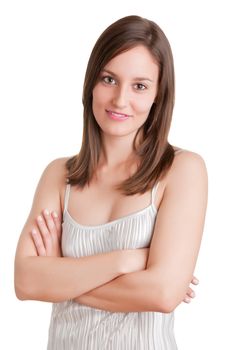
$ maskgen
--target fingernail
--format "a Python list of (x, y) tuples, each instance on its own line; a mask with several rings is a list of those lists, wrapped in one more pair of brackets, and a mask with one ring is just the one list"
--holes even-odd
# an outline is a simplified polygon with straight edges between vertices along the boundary
[(193, 292), (192, 291), (190, 295), (193, 299), (195, 297), (195, 293)]
[(34, 235), (36, 235), (36, 233), (37, 233), (35, 229), (32, 229), (31, 233)]
[(185, 302), (190, 303), (191, 299), (187, 297), (185, 298)]
[(195, 279), (194, 278), (194, 283), (197, 284), (199, 283), (199, 280)]
[(53, 215), (56, 219), (58, 216), (58, 215), (54, 210)]
[(43, 221), (42, 216), (39, 215), (37, 218), (38, 221)]
[(44, 211), (45, 215), (49, 215), (49, 213), (48, 209), (45, 209)]

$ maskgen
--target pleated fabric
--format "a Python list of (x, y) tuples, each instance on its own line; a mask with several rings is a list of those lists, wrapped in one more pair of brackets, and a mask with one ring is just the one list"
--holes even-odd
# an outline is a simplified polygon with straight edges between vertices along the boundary
[[(83, 305), (70, 300), (63, 302), (53, 304), (49, 332), (48, 346), (46, 350), (177, 350), (174, 334), (174, 313), (144, 312), (111, 312)], [(62, 248), (63, 256), (72, 257), (80, 257), (98, 254), (120, 249), (133, 249), (149, 247), (153, 233), (157, 211), (154, 205), (154, 199), (159, 183), (153, 187), (151, 194), (151, 204), (147, 207), (141, 210), (120, 218), (101, 225), (90, 226), (82, 225), (72, 218), (67, 209), (70, 190), (70, 186), (68, 183), (66, 188), (62, 228)]]

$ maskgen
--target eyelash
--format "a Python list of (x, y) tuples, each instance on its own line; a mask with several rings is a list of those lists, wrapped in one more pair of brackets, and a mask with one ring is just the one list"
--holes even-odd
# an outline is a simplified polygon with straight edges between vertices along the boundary
[[(104, 83), (109, 85), (113, 85), (115, 84), (111, 84), (108, 80), (107, 82), (106, 79), (111, 79), (115, 81), (114, 78), (110, 77), (112, 76), (106, 75), (104, 76), (102, 76), (101, 79)], [(141, 89), (137, 89), (135, 90), (142, 91), (143, 91), (147, 89), (147, 88), (144, 84), (140, 83), (136, 83), (138, 84), (134, 84), (138, 86), (143, 86), (143, 88)]]
[(112, 85), (111, 84), (108, 80), (107, 82), (106, 79), (110, 79), (115, 80), (110, 76), (102, 76), (101, 80), (105, 83), (108, 84)]

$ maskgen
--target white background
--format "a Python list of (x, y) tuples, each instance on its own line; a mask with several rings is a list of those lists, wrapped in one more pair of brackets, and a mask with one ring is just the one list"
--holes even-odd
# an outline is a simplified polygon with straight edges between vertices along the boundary
[(231, 278), (231, 172), (230, 168), (231, 156), (231, 94), (232, 69), (231, 36), (232, 29), (229, 2), (196, 0), (192, 1), (139, 1), (135, 0), (83, 2), (73, 1), (29, 0), (13, 1), (9, 0), (0, 2), (0, 105), (1, 195), (0, 199), (2, 228), (0, 238), (0, 349), (46, 350), (51, 304), (32, 301), (21, 302), (16, 299), (13, 287), (13, 269), (15, 249), (19, 235), (29, 212), (36, 185), (45, 166), (53, 159), (77, 153), (81, 144), (82, 130), (82, 85), (88, 57), (97, 38), (108, 25), (121, 17), (132, 14), (144, 16), (158, 23), (167, 35), (173, 49), (176, 75), (176, 101), (169, 141), (174, 145), (200, 153), (207, 164), (209, 179), (209, 201), (203, 239), (195, 274), (200, 280), (200, 285), (194, 288), (198, 296), (188, 305), (183, 303), (176, 310), (175, 332), (179, 350), (232, 349), (231, 330), (231, 295), (232, 291)]

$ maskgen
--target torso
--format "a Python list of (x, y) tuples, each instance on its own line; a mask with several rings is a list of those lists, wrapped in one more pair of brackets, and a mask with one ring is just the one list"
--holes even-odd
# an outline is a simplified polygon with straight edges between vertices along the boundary
[[(126, 178), (122, 173), (118, 174), (114, 170), (100, 175), (98, 180), (91, 181), (90, 186), (86, 186), (82, 189), (72, 185), (67, 209), (72, 218), (74, 218), (80, 225), (101, 225), (145, 208), (151, 204), (151, 189), (143, 194), (138, 194), (130, 196), (125, 196), (114, 189), (115, 184), (121, 182)], [(162, 180), (161, 178), (155, 198), (154, 206), (158, 209), (162, 199), (167, 182), (167, 173)], [(64, 185), (61, 191), (61, 202), (62, 212), (63, 212), (65, 185)]]

